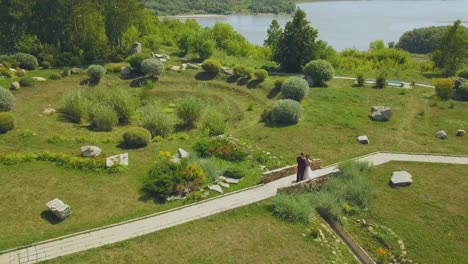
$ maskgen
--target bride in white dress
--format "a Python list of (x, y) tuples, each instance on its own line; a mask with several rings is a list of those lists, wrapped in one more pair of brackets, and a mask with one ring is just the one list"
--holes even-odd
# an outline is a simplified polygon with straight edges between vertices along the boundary
[(316, 175), (312, 170), (310, 166), (311, 164), (310, 156), (308, 153), (306, 156), (306, 169), (304, 173), (304, 180), (308, 180), (312, 179), (316, 177)]

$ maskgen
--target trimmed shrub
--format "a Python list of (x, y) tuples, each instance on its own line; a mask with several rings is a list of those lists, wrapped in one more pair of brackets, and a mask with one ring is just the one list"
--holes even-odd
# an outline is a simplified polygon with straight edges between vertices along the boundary
[(138, 53), (136, 54), (135, 54), (128, 59), (128, 63), (129, 62), (132, 69), (134, 71), (137, 73), (142, 73), (142, 68), (141, 68), (143, 60), (149, 59), (152, 57), (148, 54), (142, 53)]
[(144, 74), (148, 74), (150, 76), (154, 77), (161, 74), (163, 71), (164, 66), (162, 62), (156, 59), (145, 59), (141, 64), (141, 70)]
[(37, 59), (32, 55), (24, 53), (17, 53), (12, 56), (11, 55), (11, 59), (15, 60), (19, 62), (21, 68), (28, 70), (32, 70), (36, 69), (39, 65)]
[(176, 185), (174, 178), (176, 178), (176, 174), (179, 169), (179, 165), (170, 161), (169, 159), (162, 159), (155, 163), (152, 169), (148, 172), (147, 176), (144, 180), (142, 186), (141, 191), (145, 196), (154, 198), (157, 202), (163, 202), (167, 200), (165, 199), (173, 193)]
[(117, 114), (111, 106), (103, 104), (99, 104), (92, 107), (88, 114), (90, 123), (93, 130), (98, 131), (112, 131), (112, 127), (118, 124), (118, 118)]
[(169, 119), (164, 113), (160, 113), (154, 108), (148, 108), (143, 110), (142, 117), (142, 126), (150, 132), (153, 137), (158, 136), (165, 137), (172, 133), (174, 128)]
[(13, 94), (8, 90), (2, 87), (0, 87), (0, 112), (6, 112), (10, 111), (14, 108), (16, 104), (16, 100)]
[(123, 133), (123, 145), (128, 148), (139, 148), (147, 146), (150, 143), (151, 139), (151, 135), (149, 131), (144, 128), (138, 127), (129, 128), (129, 129)]
[(214, 73), (219, 73), (219, 72), (221, 68), (221, 64), (218, 60), (210, 59), (206, 59), (202, 64), (202, 68), (205, 72)]
[(266, 70), (260, 69), (254, 72), (255, 79), (256, 79), (261, 82), (265, 81), (268, 76), (268, 72)]
[(468, 82), (464, 82), (459, 85), (460, 86), (456, 89), (456, 93), (460, 100), (467, 101), (468, 101)]
[(19, 81), (19, 82), (22, 88), (23, 87), (31, 87), (35, 85), (35, 80), (30, 77), (22, 77)]
[(106, 97), (108, 103), (115, 111), (118, 116), (118, 123), (122, 125), (129, 123), (131, 117), (135, 112), (138, 106), (137, 98), (131, 96), (126, 90), (119, 88), (115, 88), (110, 91), (108, 98)]
[(320, 86), (326, 84), (324, 83), (332, 79), (335, 73), (335, 71), (333, 67), (328, 61), (324, 60), (314, 60), (305, 65), (303, 70), (305, 75), (310, 76), (316, 84)]
[(357, 75), (356, 82), (356, 86), (359, 87), (365, 86), (364, 85), (365, 81), (364, 74), (360, 73), (358, 74)]
[(302, 194), (279, 194), (273, 198), (272, 209), (274, 215), (285, 220), (293, 222), (301, 222), (308, 223), (313, 211), (309, 201), (310, 199), (308, 193), (304, 193)]
[(299, 101), (308, 94), (309, 90), (309, 86), (307, 82), (307, 81), (302, 78), (298, 77), (291, 77), (284, 82), (281, 87), (281, 91), (285, 99), (290, 99), (294, 100)]
[(16, 121), (14, 116), (10, 113), (0, 112), (0, 134), (5, 133), (14, 128), (15, 126)]
[(298, 123), (302, 115), (302, 108), (300, 104), (296, 101), (290, 99), (286, 99), (275, 102), (272, 108), (271, 114), (271, 118), (274, 123), (279, 125), (283, 125), (292, 124)]
[(62, 79), (62, 76), (61, 75), (57, 73), (54, 73), (52, 74), (48, 77), (52, 80), (58, 80)]
[(63, 112), (66, 118), (75, 123), (80, 123), (82, 119), (86, 116), (88, 106), (90, 105), (88, 99), (79, 91), (75, 91), (68, 92), (64, 97), (64, 105)]
[(255, 70), (252, 68), (241, 64), (234, 66), (233, 71), (234, 75), (238, 77), (249, 78), (249, 79), (253, 77), (252, 76)]
[(188, 96), (181, 98), (177, 104), (176, 110), (176, 114), (179, 118), (183, 120), (184, 124), (188, 126), (193, 126), (196, 121), (198, 121), (201, 116), (203, 112), (204, 105), (202, 101), (198, 98), (193, 96)]
[(2, 76), (8, 78), (12, 78), (13, 76), (13, 74), (8, 68), (0, 67), (0, 76)]
[(457, 76), (463, 78), (468, 79), (468, 68), (463, 68), (465, 69), (462, 69), (457, 72)]
[(218, 111), (214, 110), (210, 110), (206, 113), (202, 128), (205, 130), (207, 130), (210, 136), (215, 136), (219, 135), (224, 134), (224, 133), (226, 126), (226, 121), (224, 115)]
[(88, 76), (91, 80), (92, 81), (98, 83), (102, 78), (105, 75), (106, 71), (104, 67), (100, 65), (93, 65), (95, 64), (88, 66), (87, 72)]
[(376, 79), (375, 86), (375, 88), (380, 89), (382, 89), (386, 87), (386, 75), (382, 73), (380, 73)]
[(41, 66), (42, 64), (43, 69), (49, 69), (51, 67), (51, 63), (48, 61), (42, 61)]
[(432, 83), (435, 87), (436, 94), (440, 99), (445, 100), (451, 99), (453, 97), (454, 87), (454, 81), (450, 79), (444, 78), (433, 78)]

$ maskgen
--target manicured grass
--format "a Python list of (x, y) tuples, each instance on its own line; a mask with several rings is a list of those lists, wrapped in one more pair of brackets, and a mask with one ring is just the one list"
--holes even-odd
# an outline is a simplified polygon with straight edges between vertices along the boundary
[[(335, 259), (331, 249), (305, 235), (307, 227), (301, 224), (294, 224), (277, 219), (267, 209), (267, 203), (259, 203), (179, 226), (134, 239), (52, 260), (45, 263), (324, 263)], [(348, 250), (340, 243), (339, 251), (343, 254), (344, 258), (338, 263), (357, 263)]]
[[(468, 259), (468, 252), (466, 251), (468, 227), (468, 206), (465, 202), (468, 198), (468, 182), (466, 178), (468, 169), (467, 165), (449, 165), (394, 162), (371, 169), (370, 176), (377, 190), (377, 195), (368, 211), (353, 217), (346, 227), (357, 240), (371, 255), (376, 256), (376, 250), (380, 245), (366, 230), (354, 223), (354, 219), (364, 219), (371, 223), (387, 227), (394, 231), (398, 237), (404, 241), (408, 257), (416, 263), (465, 263)], [(412, 174), (414, 183), (409, 187), (392, 189), (388, 184), (391, 173), (396, 170), (405, 170)]]

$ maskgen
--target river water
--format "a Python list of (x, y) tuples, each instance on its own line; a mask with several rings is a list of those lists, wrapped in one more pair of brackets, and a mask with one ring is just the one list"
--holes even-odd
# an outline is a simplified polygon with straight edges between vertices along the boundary
[[(461, 19), (464, 25), (468, 27), (468, 0), (434, 0), (430, 1), (424, 0), (369, 0), (367, 1), (333, 1), (297, 4), (301, 9), (305, 11), (312, 26), (319, 31), (319, 38), (326, 41), (337, 50), (342, 50), (346, 48), (356, 48), (362, 50), (368, 49), (369, 43), (380, 38), (386, 42), (393, 41), (397, 42), (402, 33), (415, 28), (431, 26), (450, 25), (457, 19)], [(203, 26), (212, 26), (217, 22), (224, 22), (232, 25), (235, 30), (247, 38), (250, 42), (261, 45), (266, 37), (268, 28), (273, 18), (277, 19), (282, 27), (291, 19), (293, 15), (229, 15), (223, 16), (194, 17)]]

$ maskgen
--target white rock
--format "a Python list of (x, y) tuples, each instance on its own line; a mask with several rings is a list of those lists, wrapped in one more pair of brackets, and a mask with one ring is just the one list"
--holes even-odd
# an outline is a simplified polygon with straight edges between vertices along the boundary
[(128, 158), (128, 153), (126, 153), (122, 154), (116, 155), (106, 158), (106, 167), (111, 167), (115, 165), (121, 165), (128, 166), (129, 163)]
[(71, 69), (70, 73), (73, 74), (80, 74), (81, 73), (81, 69), (75, 67)]
[(48, 80), (42, 77), (32, 77), (31, 79), (36, 80), (34, 81), (44, 82), (42, 81), (46, 81)]
[(57, 112), (56, 111), (54, 108), (49, 108), (51, 107), (44, 109), (43, 114), (48, 115), (50, 115)]
[(230, 185), (228, 183), (222, 182), (218, 182), (218, 186), (219, 185), (222, 187), (226, 188), (230, 188)]
[(440, 139), (447, 139), (448, 137), (447, 133), (443, 130), (442, 130), (438, 132), (437, 131), (436, 137)]
[(184, 71), (187, 67), (187, 64), (185, 63), (182, 64), (182, 68)]
[(229, 178), (224, 176), (220, 176), (217, 178), (221, 181), (232, 184), (238, 184), (239, 180), (240, 179), (237, 179)]
[(221, 67), (221, 72), (227, 75), (232, 75), (234, 74), (233, 70), (226, 67)]
[(359, 143), (363, 144), (367, 144), (365, 145), (369, 144), (369, 140), (367, 136), (365, 135), (361, 135), (363, 136), (359, 136), (357, 140), (359, 141)]
[(456, 136), (458, 137), (462, 137), (466, 134), (465, 130), (459, 129), (457, 132)]
[(14, 68), (10, 68), (8, 69), (12, 72), (16, 72), (16, 69)]
[(190, 69), (197, 69), (200, 68), (196, 65), (191, 63), (187, 63), (187, 68)]
[[(85, 157), (96, 157), (100, 155), (102, 151), (99, 147), (95, 146), (90, 146), (86, 145), (81, 147), (80, 150), (81, 155)], [(107, 164), (107, 161), (106, 162)]]
[(400, 186), (402, 187), (411, 185), (413, 183), (411, 174), (405, 171), (394, 171), (392, 174), (390, 182), (390, 185), (393, 187)]
[(389, 121), (393, 115), (393, 112), (391, 108), (384, 106), (373, 106), (371, 109), (371, 113), (370, 118), (375, 121)]
[(12, 82), (10, 88), (12, 90), (16, 90), (20, 89), (21, 86), (20, 86), (19, 82)]
[(224, 193), (222, 189), (219, 185), (212, 185), (208, 186), (208, 190), (209, 189), (213, 191), (219, 192), (220, 193)]
[(181, 148), (178, 149), (178, 154), (180, 159), (188, 158), (190, 154), (188, 152)]
[(123, 66), (122, 68), (121, 66), (120, 74), (123, 75), (129, 75), (131, 72), (131, 68), (127, 66)]
[(167, 59), (161, 58), (158, 59), (162, 62), (167, 62)]
[(154, 54), (155, 57), (160, 58), (164, 58), (164, 55), (160, 54)]
[(174, 71), (178, 71), (182, 69), (181, 68), (180, 66), (172, 66), (171, 65), (170, 70)]
[(64, 202), (57, 198), (55, 198), (47, 203), (46, 205), (53, 214), (59, 218), (63, 220), (64, 219), (70, 215), (71, 215), (71, 211), (70, 206), (64, 203)]

